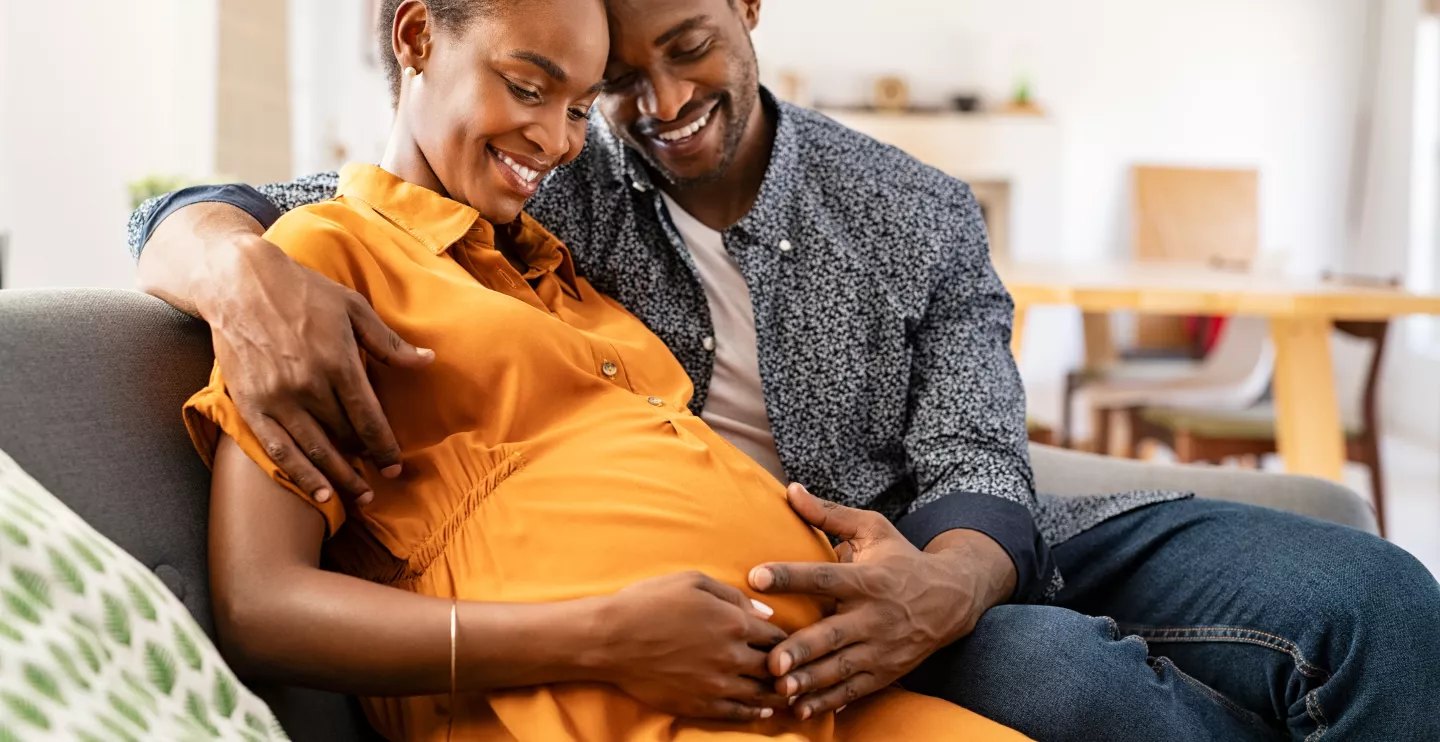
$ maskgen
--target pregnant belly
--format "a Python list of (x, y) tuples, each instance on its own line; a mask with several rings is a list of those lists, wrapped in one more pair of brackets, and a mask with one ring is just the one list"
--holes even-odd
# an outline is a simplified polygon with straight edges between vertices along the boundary
[[(563, 430), (520, 451), (524, 465), (491, 492), (457, 532), (430, 576), (455, 589), (461, 599), (512, 602), (554, 601), (611, 593), (646, 578), (694, 569), (746, 591), (747, 572), (761, 563), (776, 561), (834, 561), (834, 553), (825, 537), (804, 523), (788, 506), (782, 485), (752, 461), (719, 438), (698, 419), (686, 415), (665, 421), (648, 416), (629, 421), (608, 421), (603, 431)], [(811, 599), (768, 595), (764, 601), (776, 609), (775, 623), (789, 630), (817, 621), (824, 606)]]

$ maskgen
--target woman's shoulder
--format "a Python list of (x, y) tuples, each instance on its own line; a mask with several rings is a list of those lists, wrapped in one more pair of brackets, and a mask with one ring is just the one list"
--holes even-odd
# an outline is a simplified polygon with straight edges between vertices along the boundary
[(348, 283), (359, 259), (370, 263), (373, 242), (380, 237), (364, 211), (368, 209), (364, 204), (354, 203), (343, 197), (300, 207), (285, 213), (265, 234), (266, 239), (279, 247), (294, 260), (333, 279)]

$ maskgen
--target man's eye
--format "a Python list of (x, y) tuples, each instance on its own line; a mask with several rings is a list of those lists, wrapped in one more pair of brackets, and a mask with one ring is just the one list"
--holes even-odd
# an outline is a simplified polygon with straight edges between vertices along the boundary
[(708, 51), (711, 45), (711, 41), (707, 40), (690, 48), (675, 51), (674, 57), (678, 59), (693, 59), (701, 56)]
[(518, 99), (525, 102), (537, 102), (540, 98), (539, 92), (527, 89), (512, 82), (507, 82), (507, 86), (512, 94)]
[(605, 91), (612, 92), (624, 90), (632, 86), (637, 79), (637, 75), (633, 72), (614, 77), (604, 80), (603, 87)]

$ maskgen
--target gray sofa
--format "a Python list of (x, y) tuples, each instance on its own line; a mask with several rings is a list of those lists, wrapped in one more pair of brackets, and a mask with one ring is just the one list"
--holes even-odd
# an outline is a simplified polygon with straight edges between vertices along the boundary
[[(132, 291), (84, 290), (0, 291), (0, 447), (102, 533), (150, 567), (192, 611), (203, 628), (212, 633), (206, 566), (207, 471), (191, 448), (178, 412), (184, 400), (205, 383), (212, 363), (208, 328), (153, 298)], [(1034, 446), (1032, 460), (1041, 491), (1068, 495), (1146, 489), (1181, 489), (1216, 498), (1243, 501), (1293, 511), (1376, 532), (1374, 518), (1367, 504), (1351, 491), (1325, 481), (1216, 470), (1149, 466)], [(295, 688), (255, 687), (296, 740), (375, 740), (351, 698)]]

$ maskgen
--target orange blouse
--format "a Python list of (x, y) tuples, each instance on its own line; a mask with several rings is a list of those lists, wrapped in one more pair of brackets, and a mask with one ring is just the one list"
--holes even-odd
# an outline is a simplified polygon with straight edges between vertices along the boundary
[[(357, 462), (376, 491), (374, 501), (361, 509), (338, 498), (316, 505), (271, 462), (227, 395), (222, 369), (185, 406), (186, 421), (197, 448), (210, 463), (222, 430), (272, 477), (323, 512), (327, 525), (326, 562), (349, 574), (423, 594), (473, 601), (539, 602), (608, 594), (648, 577), (695, 569), (745, 590), (748, 570), (761, 562), (834, 560), (828, 541), (788, 510), (782, 485), (688, 411), (692, 383), (663, 344), (628, 312), (577, 276), (566, 247), (527, 216), (508, 227), (494, 228), (473, 209), (372, 166), (350, 165), (342, 173), (337, 199), (289, 212), (266, 236), (304, 265), (363, 294), (387, 324), (412, 343), (435, 350), (436, 362), (419, 371), (366, 364), (370, 378), (404, 453), (404, 475), (386, 480), (367, 462)], [(784, 714), (744, 728), (681, 721), (650, 709), (608, 685), (573, 684), (467, 696), (453, 709), (447, 697), (365, 699), (371, 721), (391, 740), (673, 740), (749, 738), (751, 734), (795, 740), (934, 738), (1009, 739), (1010, 732), (943, 702), (890, 691), (844, 712), (801, 723)], [(820, 619), (824, 607), (810, 598), (768, 596), (777, 624), (789, 632)], [(503, 240), (529, 269), (522, 273), (495, 246)], [(860, 730), (877, 725), (918, 734), (868, 736)]]

